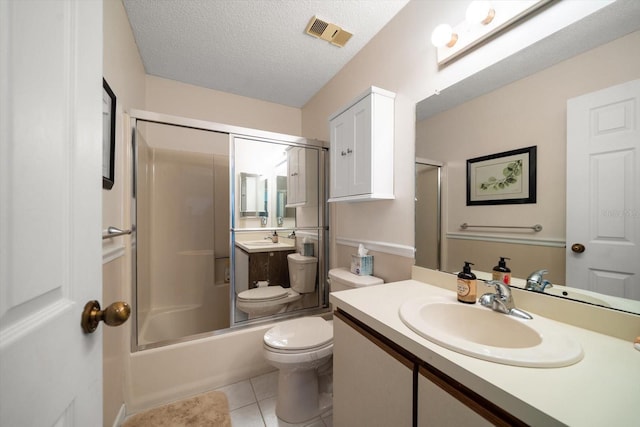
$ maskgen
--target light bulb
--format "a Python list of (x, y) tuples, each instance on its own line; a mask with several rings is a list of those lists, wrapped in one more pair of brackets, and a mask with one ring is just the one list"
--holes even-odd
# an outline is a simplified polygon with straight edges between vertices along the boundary
[(432, 44), (437, 47), (443, 47), (445, 46), (450, 47), (454, 46), (458, 38), (457, 34), (454, 33), (452, 27), (447, 24), (440, 24), (434, 29), (432, 33), (431, 40)]
[(486, 25), (490, 23), (493, 19), (495, 15), (495, 11), (492, 7), (490, 1), (482, 0), (473, 0), (469, 5), (466, 10), (465, 18), (468, 23), (475, 24), (481, 24)]

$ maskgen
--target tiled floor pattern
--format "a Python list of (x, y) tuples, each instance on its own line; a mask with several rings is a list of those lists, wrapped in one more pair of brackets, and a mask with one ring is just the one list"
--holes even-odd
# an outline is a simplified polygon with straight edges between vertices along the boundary
[(333, 427), (331, 411), (303, 424), (293, 424), (287, 423), (277, 418), (275, 413), (278, 371), (272, 372), (217, 389), (224, 392), (228, 398), (233, 427)]

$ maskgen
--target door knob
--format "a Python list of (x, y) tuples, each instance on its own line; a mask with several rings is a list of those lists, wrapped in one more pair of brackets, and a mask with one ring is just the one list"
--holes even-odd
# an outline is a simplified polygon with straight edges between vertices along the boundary
[(575, 243), (571, 246), (571, 250), (575, 253), (582, 253), (585, 251), (585, 247), (583, 244), (579, 243)]
[(126, 322), (130, 315), (131, 310), (129, 305), (124, 302), (115, 302), (108, 306), (105, 310), (101, 310), (98, 301), (92, 300), (85, 305), (82, 315), (81, 325), (85, 333), (93, 333), (97, 328), (100, 321), (104, 321), (104, 323), (110, 326), (118, 326)]

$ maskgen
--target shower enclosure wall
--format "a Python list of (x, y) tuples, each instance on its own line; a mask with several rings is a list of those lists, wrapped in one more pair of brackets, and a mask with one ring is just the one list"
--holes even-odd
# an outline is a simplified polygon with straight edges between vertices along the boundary
[[(228, 332), (240, 326), (270, 319), (275, 316), (250, 316), (235, 307), (238, 292), (257, 286), (257, 282), (269, 281), (271, 285), (289, 286), (286, 254), (301, 251), (303, 241), (313, 245), (319, 263), (315, 291), (276, 315), (285, 317), (327, 310), (326, 272), (326, 205), (324, 201), (324, 147), (311, 145), (301, 138), (145, 112), (132, 112), (133, 186), (133, 291), (135, 332), (132, 345), (134, 352), (216, 333)], [(288, 203), (287, 198), (296, 197), (291, 178), (292, 152), (309, 150), (307, 166), (314, 198), (302, 203)], [(286, 252), (276, 253), (268, 246), (243, 258), (242, 242), (264, 241), (275, 232), (280, 236)], [(252, 259), (252, 268), (244, 262)], [(251, 282), (248, 277), (260, 279)]]

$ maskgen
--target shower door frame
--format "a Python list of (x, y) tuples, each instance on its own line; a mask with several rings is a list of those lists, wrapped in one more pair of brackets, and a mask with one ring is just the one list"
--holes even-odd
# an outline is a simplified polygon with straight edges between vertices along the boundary
[[(328, 144), (322, 141), (306, 139), (302, 137), (242, 127), (142, 110), (131, 109), (129, 113), (130, 123), (130, 131), (128, 145), (129, 153), (128, 160), (131, 171), (131, 204), (130, 209), (132, 229), (131, 240), (131, 301), (133, 309), (130, 321), (132, 326), (131, 341), (131, 352), (135, 352), (226, 333), (278, 319), (284, 319), (313, 314), (329, 313), (329, 290), (327, 284), (327, 278), (329, 254), (329, 229), (328, 225), (329, 208), (326, 202), (326, 192), (328, 175), (327, 171), (328, 165), (327, 160)], [(296, 230), (318, 230), (318, 248), (320, 256), (318, 261), (319, 307), (311, 308), (245, 321), (241, 324), (235, 324), (235, 252), (234, 229), (235, 213), (235, 185), (231, 185), (229, 199), (230, 231), (230, 290), (229, 294), (230, 324), (228, 328), (215, 330), (170, 340), (138, 345), (137, 288), (137, 257), (136, 246), (137, 202), (136, 187), (138, 154), (137, 150), (136, 131), (138, 122), (144, 122), (168, 125), (198, 130), (227, 134), (229, 138), (229, 168), (230, 180), (235, 179), (234, 154), (234, 145), (232, 140), (236, 137), (316, 149), (319, 156), (318, 227), (295, 227)], [(245, 232), (251, 229), (240, 229)], [(262, 227), (259, 231), (266, 231)]]

